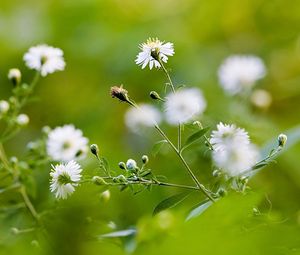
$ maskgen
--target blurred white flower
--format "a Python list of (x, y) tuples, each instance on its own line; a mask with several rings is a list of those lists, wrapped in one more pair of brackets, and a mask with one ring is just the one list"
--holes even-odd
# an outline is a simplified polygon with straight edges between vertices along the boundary
[(165, 106), (165, 113), (167, 122), (172, 125), (176, 125), (180, 123), (185, 123), (193, 119), (195, 116), (203, 113), (206, 107), (206, 102), (200, 89), (194, 88), (186, 88), (178, 91), (174, 93), (170, 93), (166, 98)]
[(271, 105), (272, 101), (272, 98), (269, 92), (265, 90), (259, 89), (258, 89), (254, 91), (253, 92), (251, 96), (251, 101), (256, 107), (263, 108), (267, 108)]
[(52, 166), (52, 170), (50, 174), (51, 179), (50, 182), (50, 188), (51, 192), (55, 192), (55, 194), (56, 198), (61, 199), (59, 198), (65, 199), (75, 191), (75, 187), (78, 186), (78, 182), (79, 182), (81, 178), (81, 174), (80, 174), (82, 170), (80, 165), (74, 161), (71, 161), (65, 164), (59, 164), (55, 166)]
[(29, 122), (29, 117), (25, 114), (22, 114), (18, 115), (16, 119), (16, 123), (21, 126), (24, 126), (28, 124)]
[(40, 72), (42, 76), (46, 76), (47, 74), (52, 73), (56, 71), (60, 71), (64, 70), (65, 66), (65, 62), (63, 56), (63, 52), (61, 49), (52, 47), (47, 45), (37, 45), (39, 46), (32, 47), (30, 48), (23, 58), (28, 68), (33, 69), (34, 69)]
[(47, 153), (53, 160), (66, 162), (77, 158), (81, 158), (85, 156), (88, 150), (88, 139), (84, 137), (81, 130), (77, 129), (72, 125), (65, 125), (61, 127), (57, 127), (49, 132), (47, 142)]
[(8, 102), (4, 100), (1, 100), (0, 103), (0, 114), (4, 114), (9, 110), (10, 106)]
[(249, 137), (247, 132), (243, 129), (237, 127), (233, 124), (229, 125), (221, 122), (217, 125), (217, 130), (212, 131), (212, 136), (211, 134), (210, 142), (212, 145), (215, 151), (221, 150), (225, 150), (229, 147), (237, 147), (247, 145), (251, 144), (250, 143)]
[(132, 132), (139, 133), (143, 127), (152, 127), (157, 124), (161, 123), (161, 114), (156, 108), (151, 105), (147, 104), (140, 104), (138, 108), (129, 108), (127, 112), (125, 114), (125, 122), (127, 126)]
[(160, 60), (166, 63), (168, 59), (168, 56), (173, 56), (174, 52), (173, 43), (168, 42), (168, 43), (161, 42), (160, 40), (152, 38), (149, 38), (146, 43), (142, 43), (140, 46), (141, 51), (137, 56), (136, 60), (135, 61), (137, 65), (141, 65), (142, 69), (146, 67), (148, 63), (151, 70), (153, 67), (160, 68), (161, 66), (158, 60), (156, 59), (162, 59)]
[(264, 77), (266, 73), (266, 69), (264, 64), (262, 60), (258, 57), (250, 55), (234, 55), (227, 58), (220, 67), (218, 71), (219, 81), (224, 90), (229, 94), (234, 95), (250, 89), (254, 86), (256, 81)]
[(126, 166), (128, 170), (135, 170), (137, 168), (137, 164), (135, 160), (131, 159), (128, 159), (126, 163)]
[(235, 146), (229, 146), (224, 149), (220, 150), (213, 151), (213, 160), (216, 166), (230, 176), (236, 176), (241, 174), (250, 169), (255, 165), (258, 159), (259, 155), (258, 150), (251, 144), (247, 145)]

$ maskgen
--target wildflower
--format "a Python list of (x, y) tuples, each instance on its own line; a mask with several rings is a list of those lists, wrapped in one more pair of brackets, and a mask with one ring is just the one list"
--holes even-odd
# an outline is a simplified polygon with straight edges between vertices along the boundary
[(141, 128), (146, 127), (152, 127), (157, 124), (161, 122), (161, 114), (156, 108), (151, 105), (147, 104), (141, 104), (136, 108), (129, 108), (125, 115), (125, 122), (127, 127), (133, 132), (137, 133), (141, 132)]
[(160, 68), (161, 66), (160, 62), (158, 61), (162, 61), (166, 63), (168, 59), (168, 56), (173, 56), (174, 52), (173, 43), (168, 42), (168, 43), (161, 42), (160, 40), (152, 38), (149, 38), (146, 43), (142, 43), (140, 46), (141, 51), (137, 56), (136, 60), (135, 61), (137, 65), (141, 65), (143, 70), (149, 63), (149, 67), (151, 71), (154, 65), (155, 68)]
[(165, 108), (166, 119), (168, 123), (172, 125), (176, 125), (180, 123), (185, 123), (193, 119), (195, 116), (203, 113), (206, 107), (206, 102), (200, 90), (196, 88), (186, 88), (188, 89), (183, 89), (174, 93), (169, 94), (166, 98), (166, 101), (164, 106)]
[(241, 174), (250, 169), (254, 166), (258, 159), (259, 154), (256, 148), (251, 144), (250, 145), (232, 146), (226, 147), (226, 149), (218, 150), (213, 151), (213, 160), (216, 166), (224, 172), (230, 176), (236, 176)]
[(128, 170), (135, 170), (137, 168), (137, 164), (135, 160), (131, 159), (128, 159), (126, 163), (126, 166)]
[(23, 58), (28, 68), (36, 70), (40, 72), (42, 76), (46, 76), (47, 74), (52, 73), (56, 71), (60, 71), (64, 70), (65, 66), (65, 62), (63, 56), (63, 52), (61, 49), (52, 47), (47, 45), (37, 45), (39, 46), (32, 47), (30, 48)]
[(1, 100), (0, 103), (0, 114), (4, 114), (7, 113), (10, 107), (9, 103), (6, 101), (5, 100)]
[(218, 73), (220, 83), (223, 88), (227, 93), (232, 95), (237, 94), (250, 89), (253, 87), (256, 81), (264, 77), (266, 73), (265, 65), (261, 59), (255, 56), (249, 55), (234, 55), (227, 58), (219, 68)]
[(215, 150), (223, 150), (231, 146), (242, 146), (250, 144), (249, 136), (247, 132), (244, 129), (236, 127), (234, 124), (229, 125), (227, 124), (223, 124), (221, 121), (217, 126), (217, 130), (213, 131), (211, 137), (210, 142)]
[(25, 114), (22, 114), (18, 115), (16, 119), (16, 123), (20, 126), (24, 126), (28, 124), (29, 122), (29, 117)]
[(88, 150), (88, 139), (84, 137), (81, 130), (77, 129), (72, 125), (65, 125), (61, 127), (57, 127), (49, 132), (47, 142), (47, 153), (53, 160), (66, 162), (77, 158), (81, 158), (85, 156)]
[(21, 81), (21, 73), (19, 69), (15, 68), (11, 69), (10, 69), (8, 73), (8, 79), (12, 82), (14, 86), (18, 85)]
[(51, 192), (55, 192), (55, 194), (56, 198), (61, 199), (59, 198), (65, 199), (75, 191), (75, 187), (79, 185), (78, 184), (81, 178), (81, 174), (80, 174), (82, 170), (80, 165), (74, 161), (71, 161), (65, 164), (59, 164), (55, 166), (52, 166), (52, 170), (50, 174), (51, 179), (50, 182), (50, 188)]

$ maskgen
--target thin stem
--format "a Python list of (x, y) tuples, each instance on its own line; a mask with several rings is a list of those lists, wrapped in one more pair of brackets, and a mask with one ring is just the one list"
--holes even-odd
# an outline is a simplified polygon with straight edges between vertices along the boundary
[(161, 59), (158, 59), (159, 62), (162, 68), (162, 69), (167, 77), (168, 80), (170, 85), (173, 92), (175, 93), (176, 91), (170, 76), (169, 73), (165, 67)]
[(34, 207), (31, 201), (28, 196), (28, 195), (24, 186), (23, 185), (20, 189), (20, 193), (21, 193), (23, 199), (26, 206), (32, 215), (35, 220), (39, 223), (40, 223), (39, 216)]
[(180, 123), (178, 126), (178, 151), (181, 151), (182, 145), (182, 126)]
[(175, 146), (169, 139), (166, 135), (160, 128), (158, 125), (155, 125), (155, 127), (162, 136), (162, 137), (166, 139), (169, 144), (173, 149), (184, 165), (190, 175), (198, 187), (200, 191), (212, 201), (214, 202), (214, 200), (211, 195), (210, 195), (206, 189), (198, 180), (181, 154)]

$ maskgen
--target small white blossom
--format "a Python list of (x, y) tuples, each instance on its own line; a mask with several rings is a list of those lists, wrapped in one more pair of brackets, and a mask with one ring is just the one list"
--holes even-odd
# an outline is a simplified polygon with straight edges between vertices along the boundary
[(166, 101), (164, 106), (165, 110), (166, 118), (167, 122), (172, 125), (176, 125), (180, 123), (185, 123), (192, 120), (196, 116), (203, 113), (206, 107), (206, 102), (200, 89), (194, 88), (186, 88), (178, 91), (174, 93), (170, 93), (166, 98)]
[(152, 127), (157, 124), (161, 123), (161, 114), (156, 108), (151, 105), (147, 104), (140, 104), (138, 108), (129, 108), (129, 109), (125, 114), (125, 122), (127, 127), (133, 132), (137, 133), (141, 132), (142, 128), (145, 127)]
[(8, 102), (4, 100), (1, 100), (0, 103), (0, 114), (4, 114), (9, 110), (10, 106)]
[(46, 45), (37, 45), (39, 46), (32, 47), (30, 48), (23, 58), (28, 68), (36, 70), (40, 72), (42, 76), (46, 76), (47, 74), (52, 73), (56, 71), (60, 71), (64, 70), (65, 66), (65, 62), (63, 56), (63, 52), (61, 49)]
[(28, 124), (29, 122), (29, 117), (25, 114), (22, 114), (18, 115), (16, 119), (16, 123), (21, 126), (24, 126)]
[(258, 159), (259, 154), (256, 148), (251, 144), (250, 145), (230, 146), (224, 149), (220, 150), (213, 151), (213, 160), (216, 166), (230, 176), (236, 176), (241, 174), (250, 169), (255, 165)]
[(78, 182), (79, 182), (81, 178), (81, 174), (82, 170), (80, 165), (74, 161), (71, 161), (65, 164), (59, 164), (55, 166), (52, 166), (52, 170), (50, 174), (51, 179), (50, 182), (50, 188), (51, 192), (55, 192), (55, 194), (56, 198), (61, 199), (59, 198), (65, 199), (75, 191), (75, 187), (78, 186)]
[(156, 38), (156, 39), (149, 38), (146, 43), (142, 43), (140, 46), (141, 51), (137, 56), (136, 60), (135, 61), (137, 65), (141, 65), (143, 70), (149, 63), (149, 68), (152, 69), (154, 65), (155, 68), (160, 68), (161, 66), (158, 60), (156, 59), (159, 59), (164, 62), (166, 63), (168, 59), (168, 56), (173, 56), (174, 52), (173, 43), (168, 42), (168, 43), (161, 42), (161, 41)]
[(210, 142), (216, 151), (221, 150), (228, 149), (226, 148), (230, 147), (242, 146), (250, 144), (249, 136), (247, 132), (244, 129), (236, 127), (234, 124), (229, 125), (227, 124), (223, 124), (221, 121), (217, 126), (217, 130), (212, 131)]
[(264, 64), (262, 60), (258, 57), (250, 55), (234, 55), (227, 58), (219, 68), (218, 73), (220, 83), (223, 88), (227, 93), (232, 95), (237, 94), (250, 89), (254, 86), (256, 81), (264, 77), (266, 73), (266, 69)]
[(131, 159), (128, 159), (126, 163), (126, 166), (128, 170), (135, 170), (137, 168), (137, 164), (135, 160)]
[(85, 156), (88, 150), (88, 139), (84, 137), (82, 131), (76, 128), (72, 125), (65, 125), (61, 127), (57, 127), (49, 132), (47, 142), (47, 153), (53, 160), (66, 162), (75, 159), (79, 157), (81, 158)]

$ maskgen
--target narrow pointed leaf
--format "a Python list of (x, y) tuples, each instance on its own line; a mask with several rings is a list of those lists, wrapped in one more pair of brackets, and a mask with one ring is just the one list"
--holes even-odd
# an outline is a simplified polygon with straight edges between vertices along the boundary
[(185, 143), (183, 147), (183, 149), (185, 149), (192, 144), (198, 140), (206, 134), (206, 133), (210, 128), (211, 127), (207, 127), (205, 128), (200, 130), (194, 133), (189, 137), (188, 138)]
[(125, 237), (130, 236), (136, 234), (136, 230), (134, 229), (129, 229), (125, 230), (122, 230), (118, 231), (105, 234), (101, 235), (100, 238), (110, 238)]
[(163, 145), (167, 143), (167, 140), (162, 140), (158, 142), (154, 144), (154, 145), (152, 149), (152, 154), (154, 157), (158, 154), (161, 149)]
[(178, 204), (180, 203), (187, 198), (187, 196), (191, 193), (189, 190), (188, 192), (184, 192), (171, 196), (164, 200), (159, 203), (155, 208), (153, 212), (153, 215), (155, 215), (160, 212), (167, 209), (174, 207)]
[(186, 222), (187, 221), (200, 215), (212, 204), (212, 201), (208, 200), (206, 200), (202, 202), (195, 207), (191, 210), (186, 218)]

